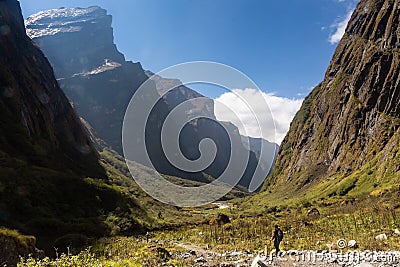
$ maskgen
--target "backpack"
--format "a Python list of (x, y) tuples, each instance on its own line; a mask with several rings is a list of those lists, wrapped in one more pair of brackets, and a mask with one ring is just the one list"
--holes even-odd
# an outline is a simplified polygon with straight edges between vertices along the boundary
[(278, 229), (277, 233), (277, 237), (278, 241), (282, 241), (284, 236), (284, 234), (282, 230), (280, 229)]

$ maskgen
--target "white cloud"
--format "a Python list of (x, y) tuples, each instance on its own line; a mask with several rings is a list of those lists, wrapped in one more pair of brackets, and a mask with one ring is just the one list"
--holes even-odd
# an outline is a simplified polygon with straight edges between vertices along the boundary
[(215, 99), (215, 114), (218, 120), (231, 122), (237, 126), (241, 134), (253, 137), (262, 137), (266, 140), (280, 144), (287, 132), (294, 116), (301, 106), (303, 99), (291, 99), (277, 96), (271, 93), (265, 93), (255, 89), (236, 89), (231, 92), (226, 93)]
[(331, 44), (335, 44), (339, 42), (342, 38), (344, 34), (349, 21), (350, 21), (354, 9), (351, 9), (341, 21), (336, 22), (330, 26), (332, 27), (330, 28), (334, 28), (334, 33), (330, 35), (329, 40), (329, 41)]

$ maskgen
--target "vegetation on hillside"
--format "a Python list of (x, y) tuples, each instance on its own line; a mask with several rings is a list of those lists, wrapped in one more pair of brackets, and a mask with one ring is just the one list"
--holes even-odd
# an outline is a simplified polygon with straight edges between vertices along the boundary
[[(138, 236), (104, 238), (98, 241), (89, 249), (84, 251), (77, 255), (63, 255), (54, 260), (47, 259), (43, 260), (25, 259), (20, 266), (71, 266), (71, 264), (87, 264), (84, 266), (155, 266), (165, 264), (175, 266), (194, 266), (194, 258), (186, 255), (200, 253), (196, 250), (218, 255), (222, 255), (232, 251), (244, 252), (253, 255), (272, 251), (273, 245), (270, 240), (274, 224), (279, 224), (285, 233), (284, 240), (281, 247), (285, 250), (355, 250), (371, 250), (384, 251), (388, 248), (395, 250), (400, 250), (400, 236), (398, 230), (400, 223), (400, 207), (394, 203), (381, 205), (376, 198), (365, 196), (365, 199), (343, 198), (336, 201), (327, 201), (323, 203), (314, 203), (304, 202), (300, 205), (270, 206), (261, 211), (245, 209), (235, 206), (222, 211), (208, 208), (192, 210), (193, 213), (201, 213), (207, 219), (207, 223), (196, 225), (189, 225), (171, 230), (152, 231), (148, 241), (144, 235)], [(338, 247), (338, 240), (356, 240), (355, 247)], [(228, 215), (229, 221), (220, 220), (221, 214)], [(376, 236), (385, 234), (387, 239), (378, 240)], [(217, 258), (214, 266), (219, 266)]]

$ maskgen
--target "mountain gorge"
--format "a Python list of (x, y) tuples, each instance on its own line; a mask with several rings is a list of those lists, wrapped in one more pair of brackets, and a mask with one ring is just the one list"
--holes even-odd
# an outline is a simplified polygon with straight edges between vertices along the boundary
[[(0, 266), (49, 266), (262, 266), (300, 266), (363, 266), (372, 260), (372, 266), (395, 266), (400, 263), (400, 201), (400, 0), (361, 0), (358, 5), (334, 54), (323, 81), (308, 95), (293, 121), (281, 147), (262, 139), (242, 137), (234, 123), (216, 121), (214, 101), (189, 88), (173, 77), (161, 77), (143, 69), (141, 64), (127, 61), (114, 43), (111, 15), (99, 7), (79, 8), (62, 8), (40, 12), (24, 20), (18, 0), (0, 0)], [(140, 101), (161, 97), (149, 116), (146, 127), (147, 149), (152, 162), (163, 177), (177, 185), (199, 187), (213, 180), (224, 170), (232, 153), (232, 143), (238, 147), (237, 154), (251, 154), (246, 169), (238, 186), (224, 198), (200, 207), (175, 207), (155, 200), (138, 186), (132, 177), (140, 177), (148, 184), (157, 184), (158, 172), (137, 162), (126, 162), (122, 155), (121, 133), (125, 110), (133, 94), (147, 80), (150, 85)], [(199, 143), (206, 138), (212, 139), (218, 150), (216, 159), (205, 171), (196, 173), (183, 172), (171, 165), (164, 154), (160, 138), (162, 125), (169, 113), (187, 100), (191, 102), (174, 122), (188, 119), (178, 139), (181, 151), (188, 159), (195, 160), (200, 156)], [(260, 192), (249, 195), (245, 193), (257, 164), (267, 171), (275, 156), (275, 149), (279, 149), (274, 168)], [(272, 243), (265, 239), (275, 230), (277, 224), (285, 233), (281, 243), (282, 257), (273, 257)], [(147, 111), (137, 109), (133, 116), (143, 118)], [(174, 194), (163, 186), (157, 193)], [(267, 157), (262, 157), (261, 148), (267, 150)], [(200, 114), (209, 118), (192, 119)], [(322, 261), (316, 259), (322, 250)], [(132, 144), (139, 143), (133, 135)], [(177, 87), (166, 93), (171, 85)]]
[[(181, 84), (179, 80), (160, 77), (149, 71), (144, 71), (140, 63), (133, 63), (125, 60), (124, 56), (117, 50), (113, 40), (113, 34), (111, 16), (104, 10), (97, 6), (87, 8), (73, 8), (59, 9), (40, 12), (27, 18), (26, 23), (27, 32), (44, 52), (53, 66), (61, 87), (71, 100), (78, 112), (92, 127), (94, 135), (101, 139), (113, 149), (122, 155), (122, 145), (121, 140), (123, 119), (130, 99), (142, 83), (150, 78), (154, 83), (154, 87), (148, 90), (150, 94), (160, 94), (162, 98), (153, 109), (148, 125), (147, 146), (153, 164), (159, 172), (202, 182), (208, 182), (222, 173), (229, 161), (231, 144), (227, 134), (215, 119), (213, 100), (205, 98), (200, 94)], [(218, 151), (215, 161), (202, 173), (190, 173), (181, 171), (170, 164), (163, 153), (160, 137), (162, 123), (170, 111), (185, 101), (203, 97), (195, 102), (186, 113), (189, 123), (184, 127), (180, 137), (180, 142), (184, 155), (190, 159), (196, 159), (200, 156), (198, 146), (201, 139), (208, 138), (213, 139), (217, 145)], [(241, 187), (247, 188), (259, 160), (255, 152), (250, 151), (250, 157), (246, 171), (240, 182)], [(242, 143), (238, 128), (232, 124), (224, 123), (229, 128), (229, 133), (241, 148), (240, 154), (246, 154), (249, 150)], [(268, 151), (268, 159), (271, 163), (275, 157), (275, 145), (268, 143), (264, 143), (270, 145), (263, 148)], [(193, 114), (207, 116), (212, 119), (199, 119), (191, 120)], [(166, 93), (166, 89), (172, 85), (177, 87)], [(264, 168), (269, 168), (269, 164), (264, 164)]]
[(288, 197), (301, 193), (318, 195), (322, 197), (376, 191), (383, 188), (394, 189), (400, 184), (400, 138), (400, 31), (399, 16), (400, 10), (399, 1), (383, 0), (361, 0), (349, 22), (345, 33), (335, 52), (323, 82), (312, 91), (297, 114), (283, 143), (276, 161), (276, 167), (266, 187), (269, 191), (287, 192), (283, 194)]

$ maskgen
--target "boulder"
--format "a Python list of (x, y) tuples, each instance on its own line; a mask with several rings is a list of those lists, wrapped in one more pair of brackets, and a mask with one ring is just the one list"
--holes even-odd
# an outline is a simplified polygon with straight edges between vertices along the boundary
[(387, 235), (385, 234), (381, 234), (377, 236), (376, 235), (375, 239), (381, 241), (387, 240)]
[(357, 244), (356, 240), (350, 240), (348, 243), (348, 247), (351, 248), (357, 248), (358, 246), (358, 242)]
[(198, 255), (197, 254), (196, 251), (192, 250), (188, 252), (190, 253), (190, 254), (194, 256)]
[(0, 229), (0, 263), (2, 267), (4, 263), (7, 263), (7, 266), (16, 266), (19, 261), (21, 256), (26, 258), (29, 254), (35, 257), (43, 256), (43, 252), (39, 250), (35, 247), (36, 243), (36, 238), (32, 236), (24, 236), (13, 230), (4, 229)]
[(152, 249), (150, 250), (155, 253), (156, 253), (159, 258), (163, 260), (169, 260), (171, 257), (171, 255), (169, 251), (162, 247), (157, 247), (151, 246)]
[(205, 257), (200, 257), (196, 259), (193, 261), (196, 263), (204, 263), (207, 261), (203, 258)]
[(311, 208), (313, 209), (309, 209), (307, 212), (308, 217), (309, 216), (320, 215), (320, 213), (318, 209), (316, 208)]
[(220, 213), (220, 214), (217, 215), (216, 222), (220, 225), (227, 224), (231, 222), (229, 216), (228, 216), (225, 214)]

